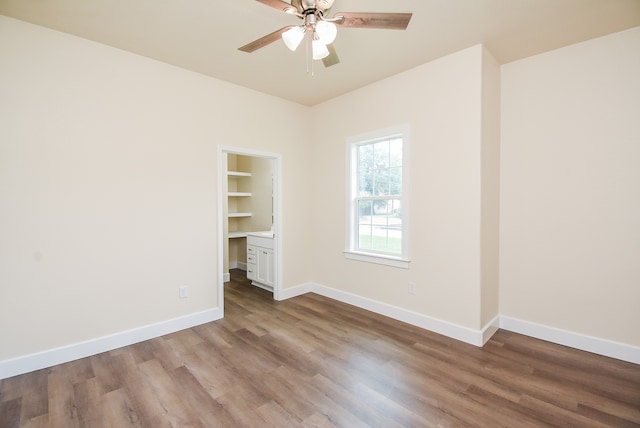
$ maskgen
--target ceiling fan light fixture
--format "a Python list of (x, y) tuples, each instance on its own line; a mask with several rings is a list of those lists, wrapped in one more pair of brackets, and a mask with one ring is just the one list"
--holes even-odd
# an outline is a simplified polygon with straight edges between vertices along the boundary
[(288, 25), (238, 48), (240, 51), (251, 53), (272, 43), (281, 38), (290, 51), (295, 51), (306, 37), (306, 43), (307, 71), (311, 70), (313, 76), (313, 60), (323, 60), (324, 67), (330, 67), (340, 62), (333, 43), (337, 35), (337, 27), (387, 29), (406, 30), (413, 13), (342, 12), (330, 17), (330, 12), (335, 0), (256, 0), (265, 5), (277, 9), (281, 12), (295, 16), (302, 21), (302, 25), (294, 26)]
[(320, 40), (313, 40), (312, 43), (312, 51), (313, 59), (315, 60), (319, 60), (324, 58), (327, 57), (330, 53), (326, 45)]
[(320, 21), (316, 23), (316, 32), (320, 40), (326, 45), (331, 44), (336, 39), (337, 33), (337, 27), (334, 23), (322, 20), (318, 20)]
[(304, 37), (305, 32), (303, 27), (299, 26), (295, 26), (286, 31), (282, 33), (282, 38), (287, 47), (292, 51), (295, 51), (300, 44)]

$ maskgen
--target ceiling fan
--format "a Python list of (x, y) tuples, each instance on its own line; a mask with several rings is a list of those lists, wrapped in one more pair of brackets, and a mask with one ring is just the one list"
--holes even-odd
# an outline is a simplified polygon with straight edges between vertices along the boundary
[(337, 26), (353, 28), (397, 29), (402, 30), (406, 29), (412, 16), (412, 13), (370, 13), (340, 12), (329, 18), (329, 11), (335, 0), (291, 0), (291, 3), (281, 0), (256, 0), (261, 3), (291, 15), (295, 15), (303, 21), (301, 25), (284, 27), (243, 46), (237, 49), (246, 52), (251, 53), (281, 38), (290, 50), (295, 51), (304, 38), (306, 34), (310, 34), (313, 60), (318, 60), (322, 59), (324, 66), (328, 67), (339, 63), (339, 59), (332, 44), (337, 34)]

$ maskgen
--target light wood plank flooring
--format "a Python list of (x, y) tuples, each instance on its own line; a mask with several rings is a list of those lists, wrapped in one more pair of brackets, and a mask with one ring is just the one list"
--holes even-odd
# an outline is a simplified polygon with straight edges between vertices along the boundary
[(527, 427), (623, 427), (640, 426), (640, 366), (606, 358), (500, 330), (482, 349), (313, 294), (275, 303), (268, 292), (251, 286), (237, 270), (226, 288), (225, 319), (113, 351), (0, 381), (0, 427), (268, 427), (429, 427), (434, 426)]

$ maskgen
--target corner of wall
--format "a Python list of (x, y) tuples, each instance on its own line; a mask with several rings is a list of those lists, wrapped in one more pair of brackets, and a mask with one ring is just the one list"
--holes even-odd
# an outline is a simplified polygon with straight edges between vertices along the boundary
[(495, 320), (499, 313), (499, 222), (500, 200), (500, 71), (498, 63), (487, 48), (483, 46), (482, 53), (481, 110), (481, 277), (481, 325), (485, 325), (491, 320)]

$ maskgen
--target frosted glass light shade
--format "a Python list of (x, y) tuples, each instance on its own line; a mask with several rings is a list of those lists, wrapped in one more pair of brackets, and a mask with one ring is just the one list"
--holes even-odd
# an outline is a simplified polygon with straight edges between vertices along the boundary
[(292, 28), (282, 33), (282, 38), (287, 47), (292, 51), (295, 51), (303, 39), (304, 37), (304, 30), (301, 26), (292, 27)]
[(315, 60), (319, 60), (324, 58), (328, 56), (329, 55), (329, 51), (325, 44), (320, 40), (313, 40), (312, 43), (312, 47), (313, 59)]
[(337, 33), (337, 28), (334, 23), (320, 20), (316, 25), (316, 33), (321, 41), (326, 45), (331, 44), (336, 39)]

